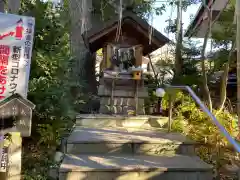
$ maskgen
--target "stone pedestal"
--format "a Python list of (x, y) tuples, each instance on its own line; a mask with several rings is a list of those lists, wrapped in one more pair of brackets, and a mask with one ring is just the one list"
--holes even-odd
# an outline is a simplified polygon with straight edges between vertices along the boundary
[[(112, 114), (129, 115), (136, 114), (143, 115), (145, 114), (144, 99), (148, 96), (148, 92), (146, 87), (144, 87), (143, 78), (142, 80), (138, 80), (138, 82), (132, 78), (130, 74), (124, 73), (126, 74), (114, 76), (106, 75), (100, 80), (100, 85), (98, 89), (98, 95), (100, 98), (100, 108), (99, 112), (103, 114)], [(136, 111), (137, 108), (137, 113)]]
[(11, 142), (9, 146), (9, 154), (8, 152), (9, 158), (9, 167), (8, 171), (7, 180), (20, 180), (21, 178), (21, 171), (22, 153), (22, 137), (21, 137), (19, 132), (14, 132), (9, 134), (11, 134)]

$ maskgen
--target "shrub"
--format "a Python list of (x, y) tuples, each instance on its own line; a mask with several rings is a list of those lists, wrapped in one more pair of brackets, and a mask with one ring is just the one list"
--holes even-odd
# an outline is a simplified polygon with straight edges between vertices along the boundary
[[(180, 132), (184, 134), (197, 143), (196, 149), (196, 153), (206, 162), (213, 165), (216, 178), (219, 174), (223, 175), (218, 171), (227, 164), (233, 164), (236, 160), (236, 153), (233, 149), (231, 145), (208, 116), (198, 106), (191, 97), (179, 91), (175, 91), (174, 97), (175, 99), (173, 115), (173, 119), (172, 130), (175, 131)], [(234, 137), (237, 131), (236, 126), (233, 126), (233, 122), (234, 118), (233, 115), (225, 111), (218, 114), (217, 119), (225, 128), (232, 137)], [(163, 105), (166, 109), (168, 107), (169, 93), (166, 93), (166, 95), (163, 99)], [(216, 113), (215, 109), (213, 113)], [(173, 93), (171, 91), (171, 96)]]

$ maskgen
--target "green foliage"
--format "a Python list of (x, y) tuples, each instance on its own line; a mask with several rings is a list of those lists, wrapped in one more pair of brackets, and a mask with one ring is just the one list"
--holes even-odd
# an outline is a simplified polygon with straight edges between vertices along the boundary
[[(54, 9), (50, 2), (43, 2), (39, 0), (32, 1), (22, 0), (22, 9), (19, 13), (34, 16), (36, 19), (35, 40), (32, 61), (31, 73), (28, 98), (37, 105), (34, 113), (33, 124), (33, 138), (36, 143), (34, 148), (26, 146), (27, 151), (24, 152), (24, 176), (26, 180), (47, 180), (46, 171), (52, 162), (48, 160), (52, 152), (47, 153), (51, 149), (58, 145), (63, 131), (66, 127), (70, 126), (75, 114), (74, 110), (80, 106), (87, 97), (83, 100), (83, 94), (78, 92), (79, 99), (72, 99), (72, 87), (79, 89), (79, 84), (76, 84), (77, 77), (70, 76), (71, 69), (70, 65), (71, 60), (69, 42), (68, 23), (70, 17), (66, 17), (66, 12), (60, 8)], [(185, 133), (193, 139), (200, 142), (206, 142), (214, 145), (217, 142), (227, 145), (226, 141), (209, 119), (189, 97), (178, 91), (171, 91), (164, 96), (163, 103), (163, 108), (167, 109), (168, 105), (169, 93), (175, 97), (175, 104), (174, 113), (175, 119), (173, 124), (173, 128), (178, 131)], [(181, 83), (187, 85), (194, 87), (199, 84), (199, 73), (196, 65), (192, 60), (199, 55), (199, 51), (194, 44), (186, 43), (182, 50), (184, 66)], [(147, 17), (149, 13), (154, 11), (161, 15), (165, 9), (164, 5), (156, 8), (152, 6), (153, 1), (146, 2), (142, 0), (134, 0), (133, 6), (136, 13), (143, 17)], [(94, 1), (94, 8), (97, 14), (104, 14), (106, 20), (110, 18), (114, 14), (114, 10), (108, 0), (103, 0), (99, 1)], [(218, 118), (231, 134), (234, 134), (234, 129), (231, 125), (231, 115), (227, 113), (221, 113)], [(158, 85), (155, 79), (151, 78), (148, 83), (150, 91), (149, 92), (150, 96), (149, 103), (156, 101), (156, 97), (154, 91)], [(167, 60), (158, 64), (160, 69), (165, 65), (165, 72), (173, 69), (173, 64)], [(210, 155), (205, 151), (199, 151), (202, 157), (207, 159)], [(174, 25), (172, 21), (172, 32), (175, 32)], [(199, 1), (188, 1), (195, 4)], [(42, 148), (46, 148), (46, 154), (45, 153)], [(67, 6), (66, 0), (64, 10)], [(161, 81), (162, 85), (166, 82)], [(190, 4), (184, 4), (185, 7)], [(38, 151), (35, 153), (31, 152)]]
[[(123, 5), (125, 9), (128, 8), (130, 9), (141, 17), (147, 19), (149, 18), (150, 14), (162, 15), (162, 14), (165, 10), (165, 6), (166, 5), (162, 4), (158, 7), (154, 7), (153, 5), (155, 1), (135, 0), (123, 0)], [(100, 0), (98, 1), (93, 1), (93, 9), (95, 14), (100, 16), (103, 21), (109, 20), (111, 18), (115, 15), (116, 15), (116, 10), (114, 7), (114, 6), (118, 7), (119, 5), (119, 1), (117, 0), (112, 1), (108, 0)]]
[[(176, 33), (177, 31), (177, 18), (172, 19), (172, 17), (165, 22), (168, 22), (168, 26), (165, 29), (166, 32), (171, 33)], [(182, 11), (186, 11), (188, 7), (192, 5), (201, 3), (203, 1), (199, 0), (186, 0), (182, 2)], [(168, 4), (168, 7), (172, 7), (172, 9), (174, 9), (173, 7), (175, 7), (179, 1), (177, 0), (170, 0)]]
[[(183, 69), (181, 77), (178, 78), (178, 83), (182, 85), (186, 85), (192, 87), (193, 89), (197, 89), (201, 84), (201, 73), (197, 67), (197, 63), (200, 63), (194, 58), (200, 54), (199, 49), (197, 49), (196, 44), (191, 41), (186, 41), (185, 43), (184, 41), (184, 46), (182, 49)], [(149, 95), (148, 104), (155, 104), (157, 99), (157, 98), (154, 94), (155, 90), (160, 86), (158, 85), (163, 86), (166, 84), (171, 84), (172, 78), (166, 79), (165, 78), (166, 75), (172, 75), (173, 78), (174, 67), (174, 63), (172, 58), (170, 57), (171, 58), (159, 59), (155, 64), (155, 70), (156, 70), (158, 74), (157, 82), (154, 76), (149, 78), (147, 83), (149, 92)], [(166, 110), (168, 107), (165, 100), (163, 100), (163, 106)], [(173, 93), (173, 95), (176, 93), (174, 89)], [(166, 94), (167, 99), (168, 98), (168, 94)], [(173, 53), (175, 52), (171, 52), (169, 53)]]
[(213, 54), (213, 56), (211, 60), (214, 62), (214, 67), (212, 68), (210, 73), (214, 74), (212, 73), (216, 72), (221, 71), (224, 65), (228, 60), (229, 55), (230, 51), (228, 49), (224, 48), (219, 48), (219, 50)]
[[(179, 77), (178, 82), (178, 83), (182, 85), (195, 86), (199, 86), (201, 82), (201, 73), (198, 68), (198, 63), (200, 62), (196, 60), (196, 57), (198, 57), (200, 53), (199, 49), (196, 46), (196, 44), (189, 40), (189, 41), (183, 41), (182, 54), (183, 68), (181, 77)], [(172, 52), (168, 52), (171, 54), (169, 58), (162, 58), (158, 60), (155, 64), (155, 69), (158, 74), (158, 81), (159, 81), (161, 85), (166, 84), (170, 84), (172, 80), (171, 78), (164, 81), (164, 77), (167, 75), (171, 75), (173, 78), (174, 72), (174, 60), (170, 57), (176, 52), (172, 51)], [(155, 87), (152, 88), (156, 88), (157, 84), (158, 83), (155, 83)]]
[[(221, 71), (223, 69), (224, 65), (228, 60), (229, 55), (232, 42), (234, 42), (236, 37), (236, 24), (232, 21), (234, 21), (235, 7), (235, 0), (231, 0), (228, 4), (228, 8), (224, 9), (219, 18), (220, 24), (217, 28), (213, 28), (212, 31), (213, 43), (213, 47), (218, 49), (216, 51), (212, 53), (213, 57), (212, 60), (214, 63), (214, 68), (213, 68), (211, 73), (213, 73), (217, 71)], [(236, 57), (231, 57), (233, 58), (230, 63), (230, 67), (234, 66)]]
[(230, 1), (229, 0), (228, 8), (224, 9), (225, 10), (221, 13), (219, 18), (218, 21), (221, 22), (219, 25), (212, 29), (212, 36), (214, 40), (214, 47), (223, 47), (227, 48), (227, 45), (236, 38), (236, 24), (234, 23), (235, 5), (235, 4)]
[[(192, 136), (190, 137), (198, 142), (205, 142), (209, 143), (213, 145), (219, 139), (220, 139), (221, 143), (225, 145), (229, 145), (226, 140), (225, 138), (219, 138), (221, 134), (216, 126), (212, 121), (207, 115), (207, 114), (200, 109), (200, 108), (190, 96), (186, 95), (182, 92), (179, 90), (172, 90), (170, 93), (168, 90), (163, 99), (163, 108), (168, 108), (169, 96), (170, 95), (174, 96), (175, 101), (174, 116), (174, 122), (172, 123), (176, 123), (179, 124), (179, 121), (185, 121), (187, 124), (187, 131), (185, 131), (186, 134)], [(227, 112), (221, 112), (217, 117), (218, 121), (224, 126), (229, 133), (233, 136), (235, 135), (236, 130), (233, 126), (232, 122), (233, 122), (234, 118), (232, 115)], [(179, 131), (183, 131), (184, 127), (181, 127), (181, 129), (176, 129)]]
[[(174, 96), (175, 101), (173, 114), (174, 113), (172, 128), (173, 131), (181, 132), (197, 143), (196, 153), (206, 162), (213, 165), (215, 171), (217, 172), (216, 175), (219, 174), (219, 169), (227, 164), (231, 164), (235, 158), (235, 154), (230, 143), (226, 139), (213, 122), (199, 107), (193, 100), (192, 98), (185, 94), (179, 91), (173, 91), (167, 92), (163, 100), (163, 107), (164, 109), (168, 108), (169, 96), (170, 94)], [(227, 112), (222, 112), (216, 116), (221, 125), (225, 127), (225, 128), (232, 137), (236, 137), (237, 133), (236, 125), (234, 125), (234, 116)]]
[(21, 12), (23, 14), (27, 13), (27, 14), (35, 17), (36, 21), (34, 44), (29, 85), (28, 99), (37, 105), (34, 113), (33, 120), (32, 137), (39, 145), (43, 144), (50, 148), (55, 147), (59, 142), (61, 134), (61, 129), (68, 125), (74, 117), (73, 106), (70, 91), (71, 83), (71, 79), (69, 79), (69, 64), (70, 56), (67, 27), (63, 22), (60, 15), (62, 13), (61, 9), (54, 9), (50, 2), (35, 1), (37, 2), (26, 1), (28, 2), (23, 2)]
[[(169, 96), (171, 95), (174, 99), (175, 104), (174, 105), (174, 117), (173, 126), (178, 127), (174, 130), (182, 132), (191, 137), (191, 139), (198, 141), (196, 142), (207, 143), (213, 145), (218, 141), (223, 145), (227, 146), (229, 145), (225, 138), (222, 137), (221, 133), (216, 126), (208, 116), (205, 112), (204, 113), (191, 97), (185, 94), (179, 90), (168, 90), (164, 97), (162, 101), (162, 105), (163, 109), (167, 109), (169, 104)], [(217, 117), (218, 120), (234, 138), (236, 134), (236, 126), (233, 125), (234, 120), (234, 116), (227, 112), (221, 112)]]
[(149, 19), (151, 13), (152, 14), (161, 15), (165, 12), (166, 8), (166, 5), (164, 4), (162, 4), (158, 6), (154, 6), (154, 2), (155, 2), (154, 0), (152, 1), (136, 0), (135, 1), (135, 2), (133, 6), (133, 11), (143, 18), (145, 18)]
[[(54, 9), (52, 3), (39, 1), (33, 2), (29, 1), (25, 2), (23, 0), (21, 12), (23, 14), (27, 13), (35, 17), (36, 21), (34, 44), (34, 46), (31, 67), (31, 72), (29, 84), (29, 90), (28, 97), (32, 102), (36, 104), (36, 109), (33, 122), (33, 134), (37, 131), (40, 135), (40, 142), (48, 143), (47, 139), (43, 140), (41, 138), (46, 138), (56, 136), (58, 136), (55, 129), (64, 124), (66, 120), (72, 119), (74, 114), (72, 108), (70, 90), (71, 81), (69, 78), (69, 62), (70, 58), (69, 41), (68, 43), (69, 36), (67, 32), (67, 26), (63, 22), (60, 15), (62, 13), (61, 9)], [(54, 133), (53, 134), (46, 136), (43, 126), (48, 127), (49, 132)], [(49, 126), (53, 126), (50, 130)]]
[[(223, 165), (230, 163), (231, 159), (234, 158), (234, 153), (231, 146), (213, 122), (199, 107), (192, 99), (192, 98), (178, 90), (167, 90), (162, 102), (162, 108), (168, 111), (169, 105), (170, 94), (174, 100), (173, 114), (174, 120), (172, 126), (173, 130), (184, 134), (200, 144), (200, 146), (196, 149), (199, 156), (208, 163), (213, 164), (216, 171)], [(229, 52), (229, 44), (235, 37), (235, 25), (232, 24), (234, 8), (229, 9), (221, 15), (220, 20), (225, 19), (221, 24), (226, 28), (222, 31), (213, 31), (214, 45), (219, 48), (211, 60), (214, 61), (214, 67), (207, 72), (209, 76), (213, 73), (222, 69), (223, 64), (227, 61)], [(201, 76), (196, 59), (200, 54), (200, 48), (195, 44), (189, 41), (183, 43), (182, 51), (183, 65), (183, 73), (178, 82), (178, 84), (191, 86), (195, 91), (201, 87)], [(224, 111), (218, 114), (217, 118), (230, 134), (231, 136), (235, 137), (237, 132), (236, 125), (234, 125), (234, 116), (226, 111)], [(163, 62), (157, 63), (158, 68), (163, 70), (167, 67), (173, 70), (173, 63), (170, 63), (167, 59)], [(176, 33), (176, 20), (169, 20), (169, 28), (168, 26), (165, 32)], [(152, 101), (156, 99), (153, 93), (150, 93)], [(153, 88), (157, 88), (156, 83), (149, 86)], [(212, 113), (216, 113), (215, 109)], [(172, 52), (173, 55), (176, 52)], [(160, 79), (159, 82), (163, 82)]]
[(75, 115), (74, 107), (79, 104), (72, 98), (71, 87), (76, 86), (74, 77), (70, 77), (71, 68), (69, 64), (71, 59), (70, 51), (68, 27), (68, 20), (64, 19), (66, 14), (62, 8), (56, 7), (55, 8), (51, 2), (43, 2), (38, 0), (34, 1), (28, 1), (22, 0), (22, 6), (20, 14), (29, 15), (35, 17), (36, 22), (33, 51), (29, 84), (28, 99), (37, 105), (33, 115), (33, 123), (31, 141), (23, 142), (31, 144), (24, 147), (24, 160), (23, 164), (24, 170), (24, 179), (28, 180), (47, 180), (47, 172), (52, 162), (50, 158), (58, 145), (59, 145), (61, 137), (66, 128), (72, 126)]
[(23, 171), (23, 179), (26, 180), (51, 180), (48, 176), (48, 172), (50, 169), (50, 167), (55, 167), (59, 164), (54, 163), (52, 159), (52, 157), (54, 152), (55, 151), (50, 149), (45, 146), (40, 146), (30, 143), (26, 143), (24, 144), (23, 163), (23, 167), (22, 165)]
[[(198, 4), (202, 2), (202, 0), (186, 0), (182, 1), (182, 7), (185, 12), (189, 6), (194, 4)], [(170, 6), (173, 6), (177, 4), (178, 2), (179, 4), (179, 0), (169, 0), (169, 2), (168, 2)]]

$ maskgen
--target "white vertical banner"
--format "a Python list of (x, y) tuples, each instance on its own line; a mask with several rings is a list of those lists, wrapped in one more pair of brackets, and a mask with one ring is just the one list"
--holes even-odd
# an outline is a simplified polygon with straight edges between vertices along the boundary
[(21, 95), (26, 98), (28, 90), (28, 84), (30, 72), (30, 68), (32, 52), (34, 31), (35, 23), (35, 19), (32, 17), (21, 16), (17, 15), (0, 13), (0, 101), (12, 95), (13, 94), (17, 93)]

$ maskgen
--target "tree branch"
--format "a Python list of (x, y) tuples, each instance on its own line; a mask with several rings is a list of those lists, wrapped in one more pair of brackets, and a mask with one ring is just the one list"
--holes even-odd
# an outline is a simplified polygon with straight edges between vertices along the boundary
[(206, 10), (207, 10), (208, 18), (207, 17), (208, 24), (207, 22), (208, 26), (207, 31), (204, 37), (204, 41), (201, 53), (201, 64), (203, 80), (203, 87), (205, 100), (206, 100), (210, 111), (212, 112), (212, 102), (209, 88), (208, 87), (208, 83), (206, 70), (205, 65), (206, 60), (205, 55), (206, 48), (208, 39), (211, 31), (212, 23), (212, 14), (210, 9), (206, 3), (206, 0), (203, 0), (203, 5)]
[(228, 78), (229, 66), (231, 62), (231, 60), (233, 53), (235, 50), (236, 46), (236, 42), (234, 41), (232, 44), (232, 45), (231, 49), (229, 53), (228, 60), (225, 64), (224, 68), (224, 72), (221, 78), (221, 85), (220, 92), (221, 90), (220, 97), (220, 103), (218, 109), (219, 109), (216, 114), (216, 116), (223, 110), (225, 102), (226, 102), (227, 96), (227, 86)]

